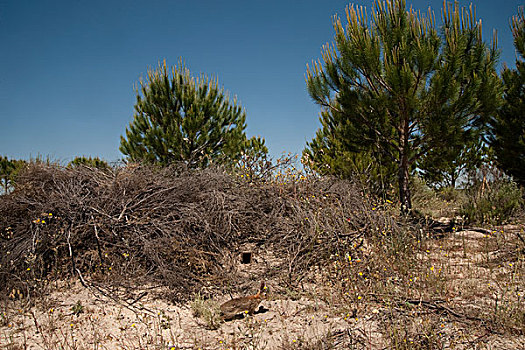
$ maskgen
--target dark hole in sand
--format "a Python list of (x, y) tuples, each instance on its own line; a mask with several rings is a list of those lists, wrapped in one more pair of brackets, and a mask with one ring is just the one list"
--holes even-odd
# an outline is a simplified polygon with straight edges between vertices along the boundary
[(241, 260), (242, 264), (250, 264), (252, 261), (252, 252), (243, 252), (241, 256)]

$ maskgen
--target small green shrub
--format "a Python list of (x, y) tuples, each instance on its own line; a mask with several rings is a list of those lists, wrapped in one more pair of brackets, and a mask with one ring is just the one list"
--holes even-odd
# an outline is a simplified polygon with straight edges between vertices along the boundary
[(461, 209), (461, 214), (465, 216), (466, 220), (471, 223), (502, 224), (507, 222), (522, 209), (524, 204), (522, 191), (515, 182), (505, 179), (501, 179), (488, 183), (481, 183), (474, 186), (467, 192), (467, 200)]
[(412, 195), (412, 201), (414, 206), (418, 205), (422, 205), (428, 202), (433, 202), (436, 198), (436, 193), (427, 185), (425, 183), (419, 176), (415, 176), (411, 178), (411, 183), (410, 183)]
[(459, 189), (452, 187), (448, 186), (450, 187), (446, 187), (440, 188), (437, 192), (437, 196), (441, 199), (448, 202), (458, 203), (462, 203), (465, 199), (465, 196), (463, 191)]
[(219, 306), (217, 302), (211, 299), (206, 299), (199, 293), (197, 293), (191, 305), (191, 308), (194, 316), (200, 318), (204, 321), (207, 328), (213, 330), (219, 328), (221, 323), (220, 310)]
[(436, 218), (444, 216), (449, 217), (457, 216), (457, 209), (458, 205), (462, 200), (462, 194), (456, 189), (448, 187), (437, 190), (435, 190), (430, 187), (419, 177), (413, 177), (411, 180), (412, 202), (414, 211), (420, 215), (426, 217), (432, 217)]
[(84, 307), (79, 299), (75, 305), (71, 307), (72, 314), (76, 316), (78, 316), (82, 313), (84, 312)]

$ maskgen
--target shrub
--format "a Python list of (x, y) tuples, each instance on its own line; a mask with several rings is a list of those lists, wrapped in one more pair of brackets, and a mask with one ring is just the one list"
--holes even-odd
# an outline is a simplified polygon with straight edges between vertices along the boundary
[[(286, 171), (276, 174), (272, 180), (258, 181), (238, 173), (231, 174), (220, 168), (193, 170), (181, 166), (161, 167), (131, 164), (123, 168), (100, 169), (80, 166), (69, 168), (54, 164), (32, 163), (20, 175), (17, 190), (0, 198), (0, 250), (6, 253), (0, 256), (0, 291), (23, 290), (25, 295), (32, 290), (38, 290), (39, 281), (78, 275), (91, 276), (105, 282), (132, 286), (138, 283), (160, 284), (169, 287), (171, 300), (186, 300), (210, 282), (219, 289), (241, 278), (230, 257), (235, 257), (244, 245), (254, 246), (260, 254), (272, 253), (279, 258), (277, 263), (250, 276), (255, 279), (279, 274), (284, 282), (293, 288), (311, 272), (313, 266), (322, 266), (337, 252), (354, 254), (361, 237), (380, 232), (395, 234), (394, 219), (381, 211), (351, 182), (329, 178), (309, 177)], [(244, 287), (237, 283), (233, 288), (238, 290)]]
[(212, 299), (205, 299), (199, 292), (191, 304), (191, 308), (194, 316), (202, 319), (205, 323), (206, 328), (211, 329), (219, 329), (221, 322), (220, 309), (218, 303)]
[(508, 179), (499, 179), (491, 182), (480, 182), (467, 191), (467, 200), (461, 209), (461, 215), (465, 216), (467, 222), (473, 223), (502, 224), (509, 221), (517, 214), (524, 204), (522, 190), (518, 187), (516, 183)]

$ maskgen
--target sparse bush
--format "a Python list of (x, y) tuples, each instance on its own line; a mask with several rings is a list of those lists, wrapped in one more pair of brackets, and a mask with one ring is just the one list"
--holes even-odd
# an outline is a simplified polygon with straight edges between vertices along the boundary
[(445, 201), (454, 203), (458, 204), (465, 200), (464, 195), (461, 190), (458, 189), (453, 187), (442, 187), (444, 188), (440, 188), (437, 192), (438, 197)]
[(431, 188), (419, 177), (414, 176), (411, 180), (412, 195), (415, 208), (419, 208), (423, 207), (427, 205), (427, 203), (435, 201), (436, 197), (436, 192)]
[(498, 179), (491, 182), (481, 182), (473, 186), (467, 193), (467, 202), (461, 207), (461, 214), (465, 216), (467, 222), (475, 223), (500, 224), (508, 222), (513, 218), (524, 205), (523, 198), (523, 193), (514, 181), (507, 179)]
[(192, 303), (191, 304), (191, 308), (194, 316), (202, 319), (208, 329), (217, 329), (220, 327), (221, 321), (219, 304), (212, 299), (206, 299), (199, 293), (197, 293)]
[(411, 180), (412, 196), (414, 212), (416, 216), (427, 217), (440, 217), (447, 213), (448, 209), (445, 201), (440, 198), (439, 197), (434, 189), (430, 188), (420, 177), (413, 177)]

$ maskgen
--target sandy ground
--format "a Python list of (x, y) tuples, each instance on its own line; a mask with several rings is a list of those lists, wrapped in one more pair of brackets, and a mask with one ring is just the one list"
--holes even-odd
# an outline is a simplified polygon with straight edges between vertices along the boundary
[[(142, 291), (138, 290), (129, 299), (115, 298), (107, 291), (84, 287), (77, 281), (56, 282), (54, 289), (37, 307), (25, 308), (11, 304), (1, 306), (0, 333), (0, 349), (304, 349), (323, 349), (327, 348), (348, 349), (384, 349), (393, 348), (386, 334), (383, 321), (398, 312), (399, 308), (369, 301), (357, 314), (314, 298), (293, 299), (282, 294), (269, 295), (255, 314), (222, 323), (218, 329), (209, 329), (205, 320), (194, 316), (190, 303), (179, 305), (171, 304), (162, 298), (163, 288), (146, 288)], [(519, 299), (525, 293), (521, 271), (516, 271), (516, 266), (524, 266), (524, 261), (518, 261), (505, 250), (503, 232), (458, 231), (434, 241), (424, 259), (431, 259), (436, 269), (443, 268), (450, 297), (446, 304), (459, 311), (473, 310), (473, 315), (482, 313), (484, 309), (493, 308), (496, 300), (511, 300), (506, 291)], [(481, 322), (463, 319), (448, 312), (427, 307), (401, 319), (417, 324), (425, 322), (425, 312), (441, 312), (439, 329), (435, 333), (441, 340), (441, 348), (474, 349), (525, 349), (525, 335), (510, 331), (493, 331)], [(419, 341), (418, 347), (401, 344), (396, 348), (424, 348), (425, 341)], [(501, 276), (516, 276), (503, 286)], [(228, 300), (229, 296), (216, 296), (217, 304)]]
[(283, 347), (298, 348), (326, 341), (329, 336), (332, 342), (344, 348), (358, 342), (373, 348), (381, 345), (382, 336), (377, 331), (377, 325), (371, 316), (360, 319), (347, 314), (336, 314), (323, 302), (303, 299), (297, 300), (263, 300), (257, 312), (252, 316), (241, 317), (221, 324), (219, 329), (209, 330), (204, 320), (193, 316), (190, 304), (177, 306), (150, 295), (157, 294), (162, 290), (151, 291), (133, 306), (118, 302), (96, 291), (85, 288), (78, 282), (62, 282), (60, 287), (48, 297), (45, 306), (8, 315), (9, 324), (0, 328), (0, 348), (15, 344), (27, 349), (74, 349), (164, 349), (173, 347), (177, 349), (267, 349)]

